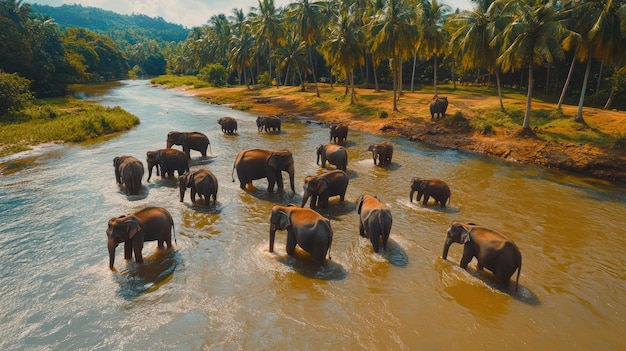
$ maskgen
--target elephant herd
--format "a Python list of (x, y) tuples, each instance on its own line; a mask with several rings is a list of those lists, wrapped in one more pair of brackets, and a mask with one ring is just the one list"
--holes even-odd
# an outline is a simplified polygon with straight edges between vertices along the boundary
[[(337, 168), (316, 176), (306, 176), (303, 185), (304, 192), (300, 206), (278, 204), (273, 206), (270, 216), (269, 252), (273, 252), (276, 230), (287, 230), (286, 253), (292, 255), (297, 245), (312, 256), (322, 265), (326, 265), (333, 239), (333, 233), (330, 220), (319, 214), (315, 209), (329, 206), (329, 197), (338, 196), (343, 203), (349, 182), (347, 173), (348, 157), (343, 145), (347, 138), (348, 127), (344, 125), (332, 125), (330, 129), (330, 142), (316, 147), (317, 163), (324, 169), (327, 162)], [(471, 223), (453, 221), (446, 233), (442, 258), (446, 259), (449, 247), (454, 242), (464, 245), (460, 266), (464, 269), (475, 256), (478, 270), (485, 268), (491, 271), (498, 282), (507, 286), (512, 276), (517, 269), (516, 291), (521, 269), (521, 254), (517, 246), (508, 238), (494, 230)], [(195, 203), (197, 194), (208, 205), (212, 198), (214, 205), (217, 200), (218, 182), (214, 174), (207, 169), (189, 170), (190, 149), (198, 151), (204, 156), (211, 144), (205, 134), (197, 132), (173, 132), (167, 135), (167, 148), (147, 152), (148, 182), (151, 177), (153, 167), (162, 177), (173, 176), (177, 170), (180, 192), (179, 199), (182, 203), (187, 188), (191, 189), (191, 201)], [(143, 262), (141, 251), (144, 241), (158, 241), (158, 247), (171, 246), (171, 234), (174, 226), (172, 217), (166, 209), (158, 207), (147, 207), (132, 214), (109, 219), (107, 232), (109, 253), (109, 267), (113, 269), (115, 249), (123, 241), (125, 259), (131, 259), (134, 252), (136, 262)], [(288, 150), (249, 149), (239, 152), (234, 161), (231, 177), (233, 182), (235, 170), (243, 191), (254, 180), (266, 178), (268, 183), (267, 191), (284, 190), (282, 172), (288, 172), (291, 191), (295, 194), (295, 169), (293, 154)], [(356, 200), (360, 236), (370, 239), (374, 252), (386, 249), (393, 221), (390, 208), (375, 195), (364, 193)], [(410, 203), (417, 191), (416, 201), (427, 205), (431, 197), (443, 208), (450, 202), (450, 187), (443, 180), (414, 177), (410, 184)], [(142, 162), (131, 156), (117, 156), (114, 160), (116, 182), (124, 185), (128, 194), (137, 194), (144, 172)], [(393, 153), (393, 145), (387, 141), (369, 145), (374, 164), (381, 166), (391, 164)], [(258, 117), (257, 122), (258, 131), (280, 131), (281, 125), (279, 117)], [(224, 134), (232, 134), (237, 132), (237, 123), (232, 117), (223, 117), (218, 120)], [(172, 145), (182, 145), (183, 151), (171, 149)], [(310, 208), (304, 207), (310, 199)]]

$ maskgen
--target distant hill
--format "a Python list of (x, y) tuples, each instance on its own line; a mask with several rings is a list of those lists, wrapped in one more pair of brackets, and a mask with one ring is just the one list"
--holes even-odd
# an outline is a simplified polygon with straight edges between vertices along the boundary
[(113, 31), (137, 29), (150, 33), (155, 40), (168, 42), (173, 41), (184, 41), (189, 31), (184, 26), (167, 22), (161, 17), (153, 18), (142, 14), (124, 15), (110, 11), (92, 7), (84, 7), (80, 5), (64, 5), (57, 7), (32, 3), (31, 8), (32, 13), (50, 17), (63, 28), (72, 27), (85, 28), (96, 32), (105, 33), (109, 33)]

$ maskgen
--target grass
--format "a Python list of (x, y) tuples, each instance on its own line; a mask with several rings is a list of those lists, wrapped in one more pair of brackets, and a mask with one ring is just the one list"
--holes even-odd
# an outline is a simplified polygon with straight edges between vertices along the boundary
[(151, 84), (156, 84), (163, 85), (169, 88), (174, 88), (179, 87), (190, 86), (197, 89), (210, 86), (210, 84), (197, 78), (196, 76), (187, 76), (167, 75), (163, 75), (151, 79)]
[(6, 155), (30, 149), (30, 145), (52, 142), (78, 142), (93, 139), (104, 135), (127, 130), (140, 123), (139, 118), (118, 107), (105, 107), (86, 101), (69, 98), (56, 98), (52, 99), (40, 99), (32, 106), (14, 115), (2, 116), (6, 122), (0, 123), (0, 156)]

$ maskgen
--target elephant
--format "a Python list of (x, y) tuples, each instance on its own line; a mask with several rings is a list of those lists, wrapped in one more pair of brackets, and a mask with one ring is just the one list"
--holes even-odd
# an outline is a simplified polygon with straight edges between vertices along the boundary
[(212, 196), (214, 205), (217, 199), (216, 198), (218, 190), (218, 182), (216, 177), (211, 171), (204, 169), (200, 169), (192, 172), (187, 172), (179, 177), (180, 202), (183, 202), (185, 192), (188, 187), (190, 190), (192, 203), (195, 202), (196, 194), (198, 194), (200, 198), (204, 197), (205, 204), (208, 205)]
[(347, 125), (337, 124), (332, 124), (330, 127), (330, 138), (329, 142), (333, 141), (337, 144), (343, 144), (346, 142), (348, 133), (348, 127)]
[(116, 182), (119, 184), (124, 184), (127, 193), (131, 195), (137, 195), (141, 187), (141, 181), (144, 174), (144, 167), (141, 161), (134, 157), (125, 155), (116, 157), (113, 160), (113, 164), (115, 171)]
[(263, 116), (259, 116), (256, 120), (257, 127), (259, 132), (264, 130), (269, 133), (270, 129), (274, 132), (278, 131), (279, 133), (281, 130), (281, 121), (279, 117), (277, 116), (269, 116), (267, 117)]
[(228, 134), (233, 134), (237, 133), (237, 120), (231, 117), (222, 117), (218, 120), (218, 124), (221, 125), (221, 129), (223, 133)]
[(312, 255), (323, 266), (327, 265), (326, 258), (328, 252), (328, 259), (331, 259), (330, 253), (333, 237), (333, 233), (330, 221), (315, 211), (307, 208), (303, 208), (292, 205), (288, 206), (276, 205), (272, 209), (270, 220), (269, 247), (269, 252), (273, 252), (274, 248), (274, 243), (276, 230), (287, 230), (287, 237), (286, 250), (288, 255), (293, 256), (297, 244), (305, 251)]
[(288, 150), (249, 149), (240, 152), (236, 157), (231, 175), (234, 183), (234, 171), (237, 170), (239, 180), (241, 189), (245, 189), (246, 185), (257, 179), (267, 178), (268, 182), (268, 192), (272, 192), (276, 183), (279, 190), (283, 190), (283, 184), (282, 171), (288, 172), (290, 180), (291, 190), (295, 194), (294, 177), (295, 173), (294, 162), (292, 153)]
[(507, 287), (511, 277), (517, 269), (516, 285), (515, 289), (517, 292), (520, 273), (522, 265), (522, 257), (519, 249), (516, 244), (505, 236), (494, 230), (471, 223), (465, 223), (454, 220), (451, 224), (447, 231), (442, 255), (442, 259), (446, 259), (450, 245), (454, 242), (464, 245), (463, 254), (460, 263), (460, 267), (465, 269), (474, 256), (478, 260), (477, 269), (482, 270), (486, 268), (491, 271), (499, 283)]
[(375, 144), (369, 145), (368, 150), (372, 152), (373, 161), (375, 166), (377, 163), (377, 158), (380, 165), (387, 164), (391, 164), (393, 153), (393, 145), (387, 141), (385, 141)]
[(441, 118), (439, 117), (445, 118), (446, 111), (448, 106), (448, 101), (447, 97), (441, 97), (435, 96), (430, 104), (430, 109), (431, 119), (434, 119), (435, 114), (437, 115), (437, 119)]
[(316, 147), (317, 159), (315, 164), (319, 164), (321, 156), (321, 167), (326, 169), (326, 161), (336, 166), (339, 170), (347, 171), (348, 156), (345, 148), (341, 146), (334, 144), (321, 144)]
[(419, 202), (423, 195), (424, 196), (423, 205), (427, 205), (428, 201), (431, 196), (435, 199), (435, 201), (440, 203), (441, 207), (445, 207), (447, 201), (449, 204), (450, 194), (450, 188), (444, 181), (437, 179), (425, 179), (416, 177), (411, 180), (410, 202), (412, 202), (414, 193), (417, 191), (417, 196), (416, 201)]
[(164, 248), (164, 242), (168, 247), (172, 247), (171, 241), (174, 224), (172, 216), (165, 208), (159, 207), (146, 207), (136, 212), (125, 216), (114, 217), (109, 220), (106, 232), (108, 240), (109, 262), (109, 268), (113, 271), (115, 255), (115, 250), (120, 243), (124, 242), (124, 259), (131, 259), (134, 251), (136, 263), (143, 263), (142, 250), (145, 241), (157, 241), (159, 250)]
[(349, 179), (346, 173), (341, 170), (333, 170), (318, 176), (306, 176), (303, 187), (304, 189), (304, 193), (301, 207), (303, 207), (311, 197), (310, 205), (311, 209), (315, 209), (317, 205), (323, 208), (328, 206), (328, 200), (330, 196), (340, 196), (340, 201), (344, 201)]
[(173, 176), (175, 170), (177, 171), (179, 176), (185, 172), (189, 172), (189, 167), (187, 154), (179, 150), (173, 149), (161, 149), (153, 151), (147, 151), (147, 162), (149, 175), (147, 180), (149, 183), (152, 173), (152, 169), (156, 166), (158, 176), (160, 168), (162, 177)]
[(386, 250), (389, 237), (393, 221), (390, 209), (383, 203), (379, 201), (378, 197), (370, 194), (363, 194), (356, 200), (357, 208), (357, 212), (360, 216), (359, 225), (359, 233), (361, 237), (369, 238), (375, 252), (379, 253), (380, 243), (382, 239), (382, 247)]
[(183, 132), (171, 131), (168, 133), (166, 147), (170, 148), (174, 145), (182, 145), (184, 151), (190, 160), (190, 150), (195, 150), (200, 152), (204, 158), (207, 156), (207, 147), (210, 151), (210, 142), (208, 138), (205, 134), (198, 132)]

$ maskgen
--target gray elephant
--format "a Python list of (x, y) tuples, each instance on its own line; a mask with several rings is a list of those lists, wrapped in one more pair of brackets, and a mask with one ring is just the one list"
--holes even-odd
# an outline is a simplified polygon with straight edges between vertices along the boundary
[(187, 155), (188, 158), (190, 158), (190, 150), (195, 150), (200, 152), (204, 158), (207, 156), (207, 147), (210, 151), (210, 143), (208, 138), (205, 134), (198, 132), (182, 132), (172, 131), (168, 133), (166, 147), (170, 148), (174, 145), (182, 145), (184, 151)]
[(141, 186), (141, 181), (144, 174), (144, 167), (141, 161), (134, 157), (125, 155), (116, 157), (113, 160), (113, 164), (115, 171), (116, 182), (119, 184), (124, 184), (127, 193), (131, 195), (136, 195), (139, 193)]
[(336, 166), (339, 170), (347, 171), (348, 157), (346, 149), (342, 146), (334, 144), (321, 144), (316, 147), (316, 151), (317, 157), (316, 164), (320, 164), (320, 157), (321, 159), (321, 167), (326, 169), (326, 161)]
[(251, 184), (253, 180), (267, 178), (268, 182), (268, 192), (273, 192), (275, 183), (279, 190), (283, 190), (283, 184), (282, 171), (288, 172), (290, 180), (291, 190), (295, 193), (294, 178), (295, 172), (294, 161), (291, 151), (285, 150), (248, 149), (240, 152), (236, 158), (231, 175), (234, 183), (234, 171), (237, 170), (239, 180), (241, 189), (245, 189), (247, 184)]
[(372, 152), (372, 156), (375, 166), (378, 159), (378, 165), (391, 164), (392, 159), (393, 155), (393, 145), (387, 141), (385, 141), (375, 144), (369, 145), (368, 151)]
[(346, 142), (348, 133), (348, 127), (347, 125), (337, 124), (332, 124), (330, 127), (330, 140), (328, 141), (331, 141), (337, 144), (343, 144)]
[(437, 115), (437, 119), (441, 118), (439, 117), (445, 118), (446, 112), (448, 105), (448, 101), (447, 97), (439, 97), (435, 96), (430, 104), (430, 109), (431, 119), (435, 119), (435, 114)]
[(331, 259), (330, 253), (333, 237), (333, 232), (329, 220), (313, 210), (292, 205), (288, 206), (275, 205), (272, 209), (270, 220), (269, 247), (269, 252), (273, 252), (274, 246), (275, 234), (276, 230), (287, 230), (287, 236), (286, 251), (288, 255), (293, 256), (297, 244), (305, 251), (312, 255), (322, 266), (326, 265), (326, 254)]
[(414, 193), (417, 191), (417, 196), (416, 201), (419, 202), (423, 195), (424, 196), (423, 205), (427, 205), (430, 197), (434, 197), (435, 201), (440, 203), (441, 207), (445, 207), (447, 202), (449, 203), (450, 196), (451, 194), (449, 186), (443, 181), (438, 179), (425, 179), (416, 177), (411, 180), (410, 202), (412, 202)]
[(442, 259), (446, 259), (450, 245), (454, 242), (464, 245), (463, 254), (459, 265), (465, 270), (472, 258), (476, 257), (477, 261), (477, 269), (482, 270), (486, 268), (491, 271), (499, 283), (505, 286), (509, 284), (511, 277), (517, 269), (516, 285), (515, 290), (517, 291), (522, 262), (521, 252), (514, 242), (513, 242), (505, 236), (494, 230), (471, 223), (465, 223), (458, 221), (453, 221), (447, 231), (442, 255)]
[(359, 225), (359, 233), (361, 237), (369, 238), (375, 252), (379, 252), (380, 244), (382, 239), (382, 247), (386, 250), (387, 244), (393, 221), (390, 209), (383, 203), (379, 201), (378, 197), (368, 194), (362, 194), (357, 200), (357, 212), (360, 216)]
[(161, 177), (174, 176), (174, 171), (177, 171), (179, 176), (189, 171), (188, 155), (181, 151), (174, 149), (160, 149), (153, 151), (149, 151), (146, 153), (149, 176), (147, 180), (149, 183), (152, 173), (152, 169), (156, 166), (158, 176), (161, 170)]
[(211, 197), (213, 197), (213, 202), (215, 205), (218, 188), (218, 182), (216, 177), (211, 171), (204, 169), (200, 169), (192, 172), (187, 172), (179, 177), (180, 202), (183, 202), (185, 192), (187, 188), (190, 188), (191, 197), (192, 203), (195, 202), (196, 194), (198, 194), (200, 198), (204, 197), (205, 204), (208, 205), (210, 201)]
[(226, 134), (233, 134), (237, 133), (237, 122), (234, 118), (230, 117), (221, 117), (218, 121), (218, 123), (221, 127), (222, 132)]
[(120, 243), (124, 242), (124, 259), (131, 259), (134, 251), (136, 263), (143, 263), (142, 250), (145, 241), (156, 241), (159, 249), (164, 248), (164, 242), (168, 247), (172, 246), (171, 238), (174, 225), (173, 219), (170, 213), (165, 209), (161, 207), (146, 207), (130, 215), (111, 218), (108, 222), (108, 227), (106, 231), (108, 242), (107, 244), (109, 253), (109, 267), (113, 271), (115, 255), (115, 250)]
[(262, 131), (264, 130), (267, 132), (271, 131), (276, 132), (280, 132), (281, 130), (281, 121), (279, 117), (277, 116), (259, 116), (256, 120), (257, 128), (258, 126), (258, 131)]
[(344, 201), (349, 179), (346, 173), (341, 170), (334, 170), (318, 176), (309, 176), (305, 177), (304, 186), (303, 184), (304, 191), (302, 203), (301, 207), (304, 207), (307, 201), (311, 198), (310, 205), (311, 209), (315, 209), (318, 206), (324, 208), (328, 206), (329, 197), (334, 196), (340, 196), (340, 201)]

